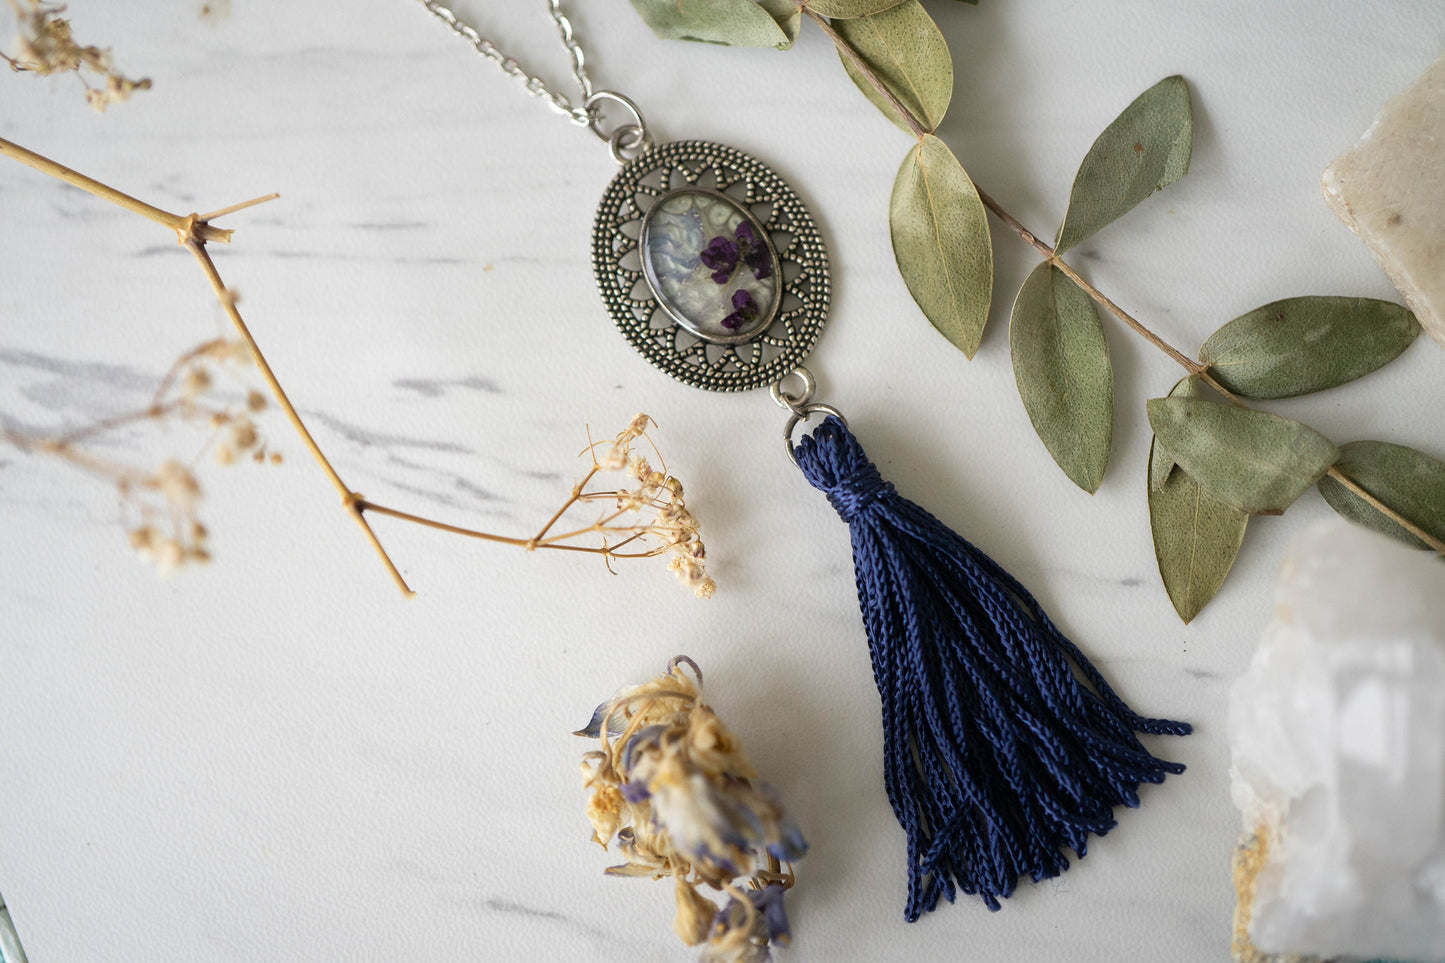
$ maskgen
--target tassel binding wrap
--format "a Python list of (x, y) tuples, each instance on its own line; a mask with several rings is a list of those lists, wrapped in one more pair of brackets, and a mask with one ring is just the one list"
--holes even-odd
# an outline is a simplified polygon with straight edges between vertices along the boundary
[(913, 922), (961, 889), (997, 911), (1023, 875), (1035, 881), (1056, 876), (1069, 867), (1064, 846), (1083, 858), (1089, 833), (1102, 835), (1115, 825), (1113, 807), (1139, 805), (1138, 787), (1182, 772), (1185, 766), (1158, 759), (1144, 748), (1135, 733), (1187, 735), (1189, 724), (1140, 717), (1128, 708), (1075, 645), (1056, 628), (1031, 595), (996, 563), (885, 482), (843, 422), (831, 416), (793, 449), (797, 462), (810, 483), (824, 493), (850, 529), (860, 606), (882, 703), (886, 792), (896, 816), (907, 833), (909, 889), (905, 918)]

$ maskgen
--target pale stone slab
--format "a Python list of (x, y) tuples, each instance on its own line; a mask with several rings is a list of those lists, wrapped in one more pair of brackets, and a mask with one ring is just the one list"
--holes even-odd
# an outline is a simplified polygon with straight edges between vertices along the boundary
[(1414, 83), (1386, 104), (1360, 140), (1328, 166), (1323, 175), (1323, 190), (1330, 207), (1360, 237), (1405, 298), (1427, 332), (1445, 346), (1445, 57), (1444, 53)]

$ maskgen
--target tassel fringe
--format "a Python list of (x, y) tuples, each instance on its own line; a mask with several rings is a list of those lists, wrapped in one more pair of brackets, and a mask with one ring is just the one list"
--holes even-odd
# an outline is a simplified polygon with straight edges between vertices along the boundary
[(1083, 858), (1090, 834), (1103, 835), (1115, 825), (1114, 806), (1139, 806), (1138, 787), (1184, 771), (1185, 766), (1156, 758), (1143, 747), (1135, 733), (1188, 735), (1189, 724), (1140, 717), (1123, 702), (1077, 647), (1058, 630), (1028, 591), (987, 556), (885, 482), (848, 429), (831, 416), (794, 450), (807, 481), (823, 492), (850, 529), (859, 600), (882, 704), (886, 791), (895, 814), (907, 834), (909, 890), (905, 916), (911, 922), (962, 890), (997, 911), (1023, 876), (1036, 881), (1057, 876), (1069, 867), (1064, 848)]

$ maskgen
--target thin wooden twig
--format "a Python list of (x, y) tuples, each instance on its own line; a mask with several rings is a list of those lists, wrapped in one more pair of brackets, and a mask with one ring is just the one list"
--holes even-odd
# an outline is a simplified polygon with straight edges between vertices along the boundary
[[(563, 535), (545, 536), (572, 505), (600, 494), (583, 490), (600, 469), (596, 461), (565, 503), (532, 538), (509, 537), (463, 527), (372, 503), (349, 487), (315, 440), (245, 322), (205, 245), (213, 240), (229, 244), (233, 231), (213, 227), (208, 221), (279, 197), (272, 193), (202, 215), (178, 215), (146, 203), (0, 137), (0, 153), (172, 230), (200, 267), (230, 323), (245, 345), (269, 390), (303, 444), (341, 498), (344, 510), (352, 517), (402, 593), (409, 597), (414, 594), (365, 516), (368, 511), (432, 529), (486, 541), (523, 547), (599, 554), (609, 559), (653, 557), (667, 550), (662, 546), (635, 553), (619, 553), (614, 550), (647, 535), (648, 525), (609, 529), (606, 524), (625, 513), (619, 511), (592, 525)], [(85, 468), (120, 478), (115, 468), (71, 447), (73, 442), (133, 421), (161, 414), (181, 403), (161, 404), (160, 399), (185, 364), (202, 354), (214, 341), (181, 357), (166, 374), (155, 400), (147, 409), (73, 432), (56, 441), (28, 438), (9, 431), (0, 431), (0, 439), (26, 450), (39, 450), (55, 454)], [(612, 530), (629, 535), (615, 547), (561, 544), (567, 539), (593, 533), (604, 534)]]

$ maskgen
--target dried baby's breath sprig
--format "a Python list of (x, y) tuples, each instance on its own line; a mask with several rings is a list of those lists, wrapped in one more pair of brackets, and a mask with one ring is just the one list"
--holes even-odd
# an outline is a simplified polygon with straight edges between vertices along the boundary
[[(33, 0), (7, 0), (16, 20), (15, 56), (0, 55), (13, 71), (34, 73), (43, 76), (59, 73), (74, 72), (84, 85), (86, 100), (95, 109), (102, 112), (111, 104), (128, 100), (135, 91), (150, 89), (150, 79), (131, 80), (114, 69), (110, 50), (92, 45), (80, 45), (74, 39), (69, 21), (62, 16), (66, 6)], [(91, 74), (96, 80), (94, 86), (86, 77)]]
[[(352, 517), (404, 596), (414, 595), (366, 517), (368, 512), (458, 535), (535, 551), (542, 549), (599, 554), (610, 568), (611, 560), (671, 555), (670, 569), (702, 598), (711, 597), (716, 585), (706, 572), (697, 520), (684, 505), (682, 483), (632, 449), (643, 438), (661, 464), (661, 456), (646, 433), (652, 418), (638, 414), (598, 458), (598, 443), (586, 446), (593, 465), (562, 505), (532, 537), (519, 537), (483, 532), (374, 503), (347, 485), (315, 440), (266, 359), (239, 310), (236, 293), (226, 286), (206, 246), (211, 242), (230, 243), (232, 231), (215, 227), (211, 221), (280, 196), (271, 194), (205, 214), (181, 215), (165, 211), (0, 137), (1, 154), (170, 229), (200, 267), (239, 340), (221, 343), (229, 356), (253, 362), (278, 406), (341, 498), (343, 509)], [(212, 427), (222, 431), (214, 446), (215, 458), (225, 464), (248, 452), (255, 459), (258, 437), (248, 414), (265, 404), (264, 396), (255, 391), (247, 395), (245, 411), (211, 414)], [(209, 374), (180, 363), (165, 380), (163, 391), (177, 384), (182, 407), (209, 388)], [(596, 501), (609, 507), (587, 525), (560, 533), (553, 532), (568, 511)], [(599, 473), (624, 472), (633, 480), (624, 487), (605, 489), (588, 488)], [(66, 458), (106, 474), (103, 464), (65, 443), (59, 450)], [(45, 440), (0, 431), (0, 439), (27, 449), (42, 445)], [(139, 490), (159, 490), (153, 477), (127, 475)], [(134, 537), (139, 546), (151, 551), (152, 540), (145, 530)], [(108, 427), (136, 419), (126, 415), (96, 427)], [(168, 559), (176, 552), (167, 546), (161, 554)]]
[[(605, 849), (614, 841), (626, 861), (605, 871), (616, 876), (673, 877), (676, 908), (674, 932), (687, 945), (705, 944), (701, 963), (762, 963), (771, 959), (770, 946), (788, 944), (791, 934), (782, 899), (794, 881), (790, 863), (806, 853), (806, 843), (767, 785), (759, 781), (739, 742), (702, 698), (701, 672), (691, 658), (677, 655), (659, 678), (625, 690), (596, 708), (589, 723), (575, 735), (600, 739), (600, 749), (586, 753), (580, 766), (594, 838)], [(705, 886), (726, 897), (722, 907), (698, 891)]]
[(113, 484), (126, 516), (129, 546), (165, 575), (188, 564), (209, 561), (208, 532), (197, 515), (203, 492), (193, 464), (199, 457), (166, 457), (155, 468), (145, 468), (95, 454), (103, 440), (142, 426), (187, 425), (206, 433), (203, 449), (210, 448), (220, 464), (231, 464), (243, 453), (256, 463), (278, 463), (281, 456), (269, 450), (253, 418), (266, 407), (265, 398), (256, 391), (246, 391), (239, 402), (222, 397), (216, 387), (216, 374), (237, 362), (247, 364), (244, 344), (217, 338), (189, 350), (175, 360), (147, 405), (50, 438), (0, 428), (0, 438), (23, 450), (57, 458)]

